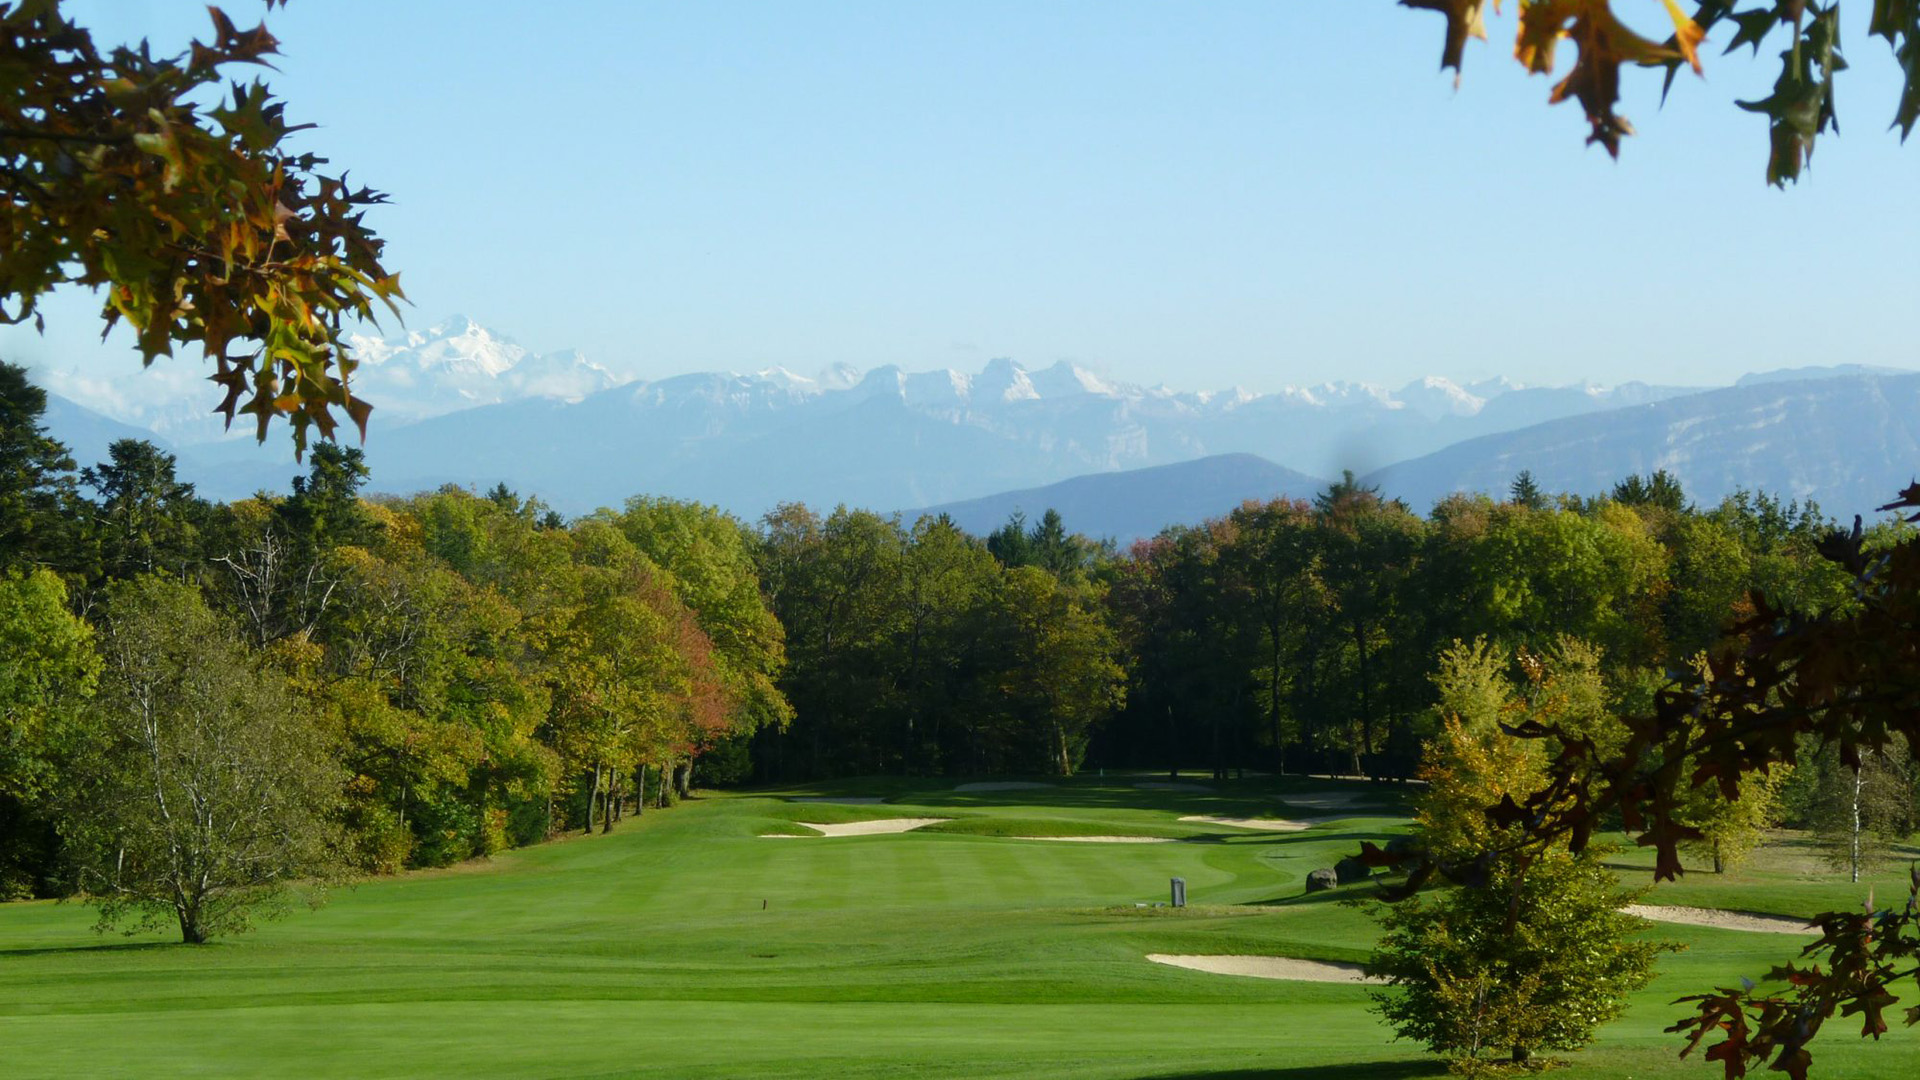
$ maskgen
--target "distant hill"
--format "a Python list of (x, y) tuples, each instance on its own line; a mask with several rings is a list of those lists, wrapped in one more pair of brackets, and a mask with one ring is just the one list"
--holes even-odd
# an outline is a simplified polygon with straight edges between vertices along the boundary
[(46, 410), (41, 421), (49, 435), (66, 446), (77, 468), (86, 468), (107, 461), (110, 444), (121, 439), (143, 439), (168, 450), (173, 450), (167, 440), (149, 430), (121, 422), (94, 411), (56, 393), (48, 392)]
[(1586, 495), (1603, 493), (1625, 475), (1664, 469), (1678, 477), (1692, 500), (1707, 505), (1740, 488), (1817, 501), (1825, 512), (1843, 520), (1856, 513), (1869, 515), (1920, 474), (1920, 374), (1827, 376), (1782, 382), (1763, 377), (1732, 387), (1584, 416), (1569, 417), (1467, 441), (1374, 472), (1365, 479), (1423, 512), (1439, 499), (1458, 490), (1504, 495), (1517, 472), (1530, 469), (1542, 490)]
[(1013, 513), (1021, 513), (1034, 522), (1050, 508), (1059, 511), (1069, 531), (1125, 543), (1154, 535), (1170, 525), (1194, 524), (1225, 514), (1246, 500), (1280, 497), (1309, 498), (1326, 487), (1327, 483), (1249, 454), (1222, 454), (1182, 463), (1076, 477), (1054, 484), (904, 512), (909, 520), (925, 514), (947, 513), (962, 528), (981, 536), (1005, 523)]

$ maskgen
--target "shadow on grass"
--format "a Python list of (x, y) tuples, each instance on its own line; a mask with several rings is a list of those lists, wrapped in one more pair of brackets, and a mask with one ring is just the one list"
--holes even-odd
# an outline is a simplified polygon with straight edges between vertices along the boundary
[[(1197, 791), (1171, 791), (1142, 788), (1137, 785), (1167, 783), (1166, 774), (1143, 773), (1095, 777), (945, 777), (939, 778), (857, 777), (831, 781), (741, 789), (738, 794), (780, 798), (796, 796), (861, 796), (885, 798), (888, 803), (932, 807), (969, 807), (1044, 806), (1062, 809), (1075, 808), (1145, 810), (1244, 816), (1286, 814), (1297, 817), (1398, 817), (1406, 813), (1400, 806), (1409, 789), (1401, 784), (1346, 783), (1265, 777), (1217, 781), (1187, 776), (1175, 782), (1195, 784)], [(1312, 797), (1332, 793), (1366, 796), (1364, 805), (1349, 807), (1287, 807), (1288, 795)], [(955, 790), (964, 784), (1008, 780), (1047, 784), (1042, 788), (968, 792)]]
[(125, 952), (172, 949), (180, 949), (184, 947), (183, 943), (175, 941), (155, 942), (101, 941), (93, 944), (83, 945), (0, 948), (0, 957), (20, 957), (98, 952), (102, 951)]
[(1288, 1068), (1143, 1074), (1134, 1080), (1364, 1080), (1409, 1080), (1447, 1075), (1447, 1068), (1442, 1062), (1418, 1060), (1393, 1060), (1307, 1066)]

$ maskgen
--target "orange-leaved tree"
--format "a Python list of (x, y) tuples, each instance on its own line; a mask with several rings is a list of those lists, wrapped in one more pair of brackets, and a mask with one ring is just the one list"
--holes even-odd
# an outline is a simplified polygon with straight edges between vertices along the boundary
[(331, 438), (342, 411), (363, 434), (370, 406), (349, 392), (353, 362), (342, 345), (342, 325), (403, 300), (397, 277), (381, 265), (383, 242), (363, 222), (365, 211), (386, 196), (319, 171), (326, 159), (285, 145), (303, 125), (291, 125), (263, 82), (226, 81), (234, 68), (265, 67), (279, 44), (263, 25), (241, 30), (217, 7), (209, 8), (213, 33), (180, 55), (156, 57), (145, 43), (102, 50), (90, 33), (64, 16), (60, 0), (0, 1), (0, 322), (41, 324), (40, 299), (59, 286), (77, 283), (103, 292), (106, 329), (125, 321), (146, 364), (184, 345), (202, 349), (224, 394), (216, 409), (231, 423), (238, 413), (253, 417), (261, 440), (275, 416), (289, 418), (296, 451), (305, 450), (310, 430)]

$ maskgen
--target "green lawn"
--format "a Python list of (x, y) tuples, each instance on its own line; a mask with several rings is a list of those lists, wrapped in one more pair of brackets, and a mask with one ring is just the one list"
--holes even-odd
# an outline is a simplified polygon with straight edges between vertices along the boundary
[[(245, 937), (198, 948), (92, 935), (88, 910), (53, 904), (0, 905), (0, 1076), (669, 1077), (1397, 1078), (1445, 1075), (1413, 1047), (1392, 1042), (1357, 987), (1285, 983), (1187, 972), (1145, 962), (1146, 952), (1254, 952), (1336, 960), (1363, 958), (1372, 932), (1364, 910), (1301, 893), (1305, 873), (1403, 825), (1394, 818), (1354, 817), (1278, 837), (1177, 820), (1182, 814), (1284, 815), (1289, 788), (1262, 781), (1217, 784), (1213, 793), (1140, 791), (1127, 779), (1088, 779), (1053, 789), (957, 794), (950, 784), (869, 781), (840, 788), (703, 799), (627, 822), (612, 836), (574, 839), (500, 857), (489, 864), (368, 883)], [(1793, 938), (1664, 927), (1693, 948), (1662, 960), (1662, 976), (1592, 1050), (1572, 1056), (1568, 1077), (1718, 1076), (1714, 1066), (1674, 1059), (1672, 998), (1790, 958)], [(1852, 892), (1824, 881), (1779, 874), (1662, 888), (1656, 900), (1804, 914)], [(1920, 1070), (1920, 1033), (1901, 1030), (1874, 1048), (1835, 1028), (1818, 1056), (1818, 1076), (1907, 1078)], [(899, 816), (956, 818), (955, 831), (836, 838), (760, 839), (796, 821), (840, 822)], [(1013, 839), (1056, 833), (1182, 836), (1193, 842), (1125, 845)], [(780, 794), (890, 796), (890, 805), (792, 803)], [(1173, 875), (1187, 878), (1192, 909), (1135, 908), (1163, 898)]]

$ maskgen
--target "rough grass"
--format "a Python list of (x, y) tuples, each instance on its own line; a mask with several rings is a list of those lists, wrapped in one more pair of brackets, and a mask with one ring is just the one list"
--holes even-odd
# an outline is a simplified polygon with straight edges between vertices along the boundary
[[(1405, 824), (1375, 817), (1336, 821), (1301, 833), (1241, 835), (1176, 821), (1178, 815), (1270, 813), (1290, 788), (1266, 780), (1216, 784), (1210, 793), (1139, 792), (1121, 776), (1026, 792), (953, 793), (954, 782), (861, 781), (839, 788), (706, 798), (623, 822), (614, 832), (502, 855), (480, 869), (376, 880), (244, 937), (200, 948), (90, 934), (87, 910), (45, 903), (0, 906), (0, 1076), (627, 1077), (1278, 1078), (1282, 1080), (1441, 1077), (1445, 1071), (1381, 1027), (1362, 988), (1216, 976), (1150, 964), (1145, 953), (1259, 953), (1338, 961), (1364, 958), (1373, 934), (1361, 886), (1303, 898), (1304, 875)], [(1716, 1067), (1675, 1057), (1672, 999), (1788, 960), (1797, 943), (1776, 936), (1665, 926), (1654, 933), (1690, 943), (1593, 1049), (1570, 1057), (1564, 1077), (1713, 1077)], [(1870, 1047), (1837, 1024), (1821, 1039), (1816, 1076), (1893, 1079), (1920, 1071), (1920, 1038), (1905, 1029)], [(1848, 886), (1760, 877), (1661, 888), (1651, 902), (1689, 903), (1732, 896), (1744, 910), (1812, 911)], [(965, 815), (966, 828), (793, 844), (757, 838), (794, 821)], [(1136, 845), (1028, 844), (991, 834), (997, 829), (1092, 829), (1111, 834), (1216, 834), (1216, 842)], [(793, 804), (778, 795), (886, 795), (889, 806)], [(1193, 908), (1155, 908), (1173, 875), (1186, 878)]]

